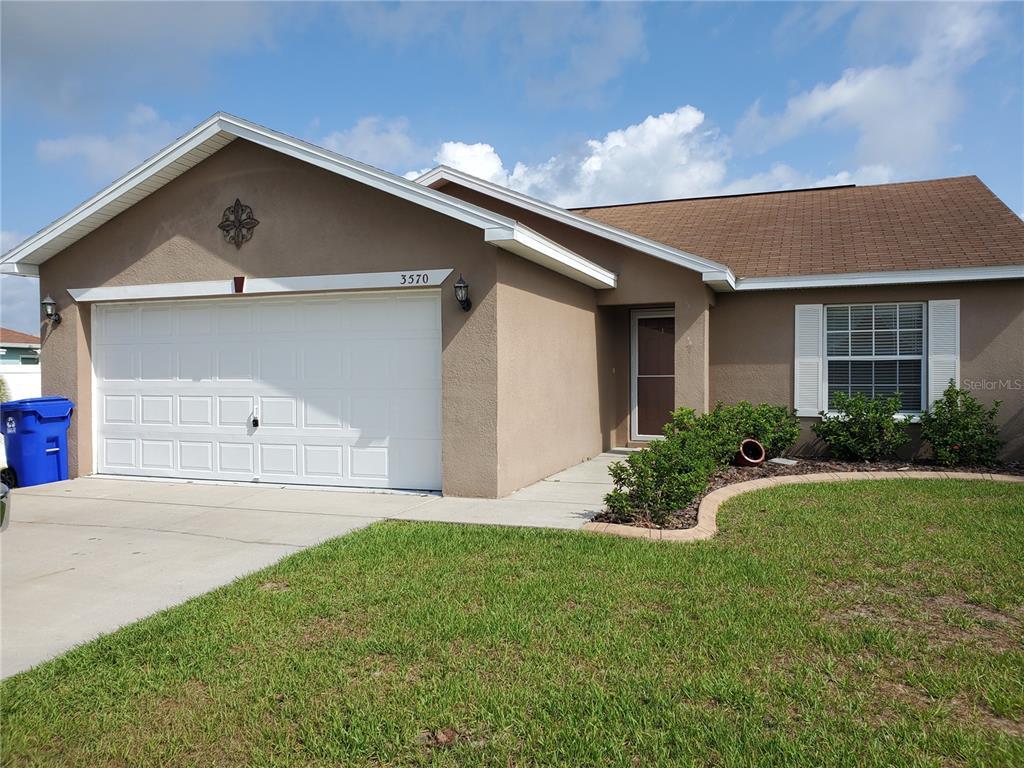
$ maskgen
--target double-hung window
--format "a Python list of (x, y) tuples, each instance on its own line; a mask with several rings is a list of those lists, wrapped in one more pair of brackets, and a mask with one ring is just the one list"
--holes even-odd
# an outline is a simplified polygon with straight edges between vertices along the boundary
[(923, 411), (925, 375), (925, 305), (921, 303), (881, 303), (876, 304), (826, 305), (825, 310), (825, 346), (828, 407), (833, 409), (835, 393), (842, 392), (849, 394), (862, 393), (872, 398), (887, 397), (898, 393), (901, 401), (901, 412), (918, 413)]

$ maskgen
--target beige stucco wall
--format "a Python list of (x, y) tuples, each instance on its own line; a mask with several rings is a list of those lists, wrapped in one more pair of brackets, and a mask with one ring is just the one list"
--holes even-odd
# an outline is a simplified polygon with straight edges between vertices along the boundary
[[(712, 401), (735, 402), (742, 399), (793, 406), (794, 306), (799, 303), (842, 303), (960, 299), (961, 386), (968, 387), (983, 404), (1002, 400), (999, 414), (1006, 458), (1024, 458), (1024, 280), (951, 284), (778, 291), (719, 294), (710, 317), (710, 393)], [(814, 420), (804, 419), (804, 434), (799, 448), (807, 452), (817, 449), (809, 426)]]
[(715, 296), (704, 284), (699, 273), (642, 253), (455, 184), (448, 183), (439, 188), (443, 192), (515, 219), (617, 274), (617, 288), (596, 291), (596, 300), (600, 311), (601, 345), (602, 351), (599, 369), (601, 391), (608, 394), (603, 400), (603, 422), (607, 445), (625, 445), (629, 438), (629, 313), (615, 310), (625, 307), (674, 307), (676, 320), (675, 361), (675, 406), (705, 410), (709, 402), (708, 350), (710, 327), (709, 307)]
[[(53, 296), (65, 322), (45, 335), (42, 348), (42, 384), (44, 393), (68, 396), (78, 404), (68, 442), (72, 475), (92, 472), (91, 418), (90, 306), (74, 304), (66, 290), (72, 288), (226, 279), (236, 275), (259, 277), (451, 268), (470, 282), (475, 307), (465, 314), (450, 296), (450, 284), (442, 287), (443, 394), (443, 487), (446, 494), (492, 496), (498, 494), (497, 393), (497, 251), (485, 243), (479, 230), (432, 211), (238, 139), (224, 149), (41, 265), (41, 292)], [(237, 198), (250, 205), (260, 222), (251, 241), (239, 249), (226, 242), (217, 228), (223, 210)]]
[(501, 496), (595, 455), (603, 449), (600, 381), (598, 374), (597, 306), (593, 289), (512, 254), (499, 252), (498, 267), (498, 489)]

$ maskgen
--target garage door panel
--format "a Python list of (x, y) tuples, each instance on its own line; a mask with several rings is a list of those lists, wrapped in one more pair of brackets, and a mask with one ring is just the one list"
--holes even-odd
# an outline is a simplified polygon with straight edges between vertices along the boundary
[(298, 445), (293, 443), (260, 443), (260, 475), (279, 475), (297, 476), (299, 471), (298, 462)]
[(293, 431), (297, 426), (297, 403), (294, 397), (261, 397), (259, 401), (260, 405), (259, 412), (260, 427), (269, 429), (278, 428), (285, 428)]
[(179, 424), (189, 426), (213, 426), (213, 396), (202, 396), (190, 395), (178, 397), (178, 404)]
[(386, 345), (377, 340), (352, 340), (347, 343), (346, 381), (349, 385), (356, 388), (385, 386), (389, 383), (396, 383), (389, 366), (391, 354), (390, 345)]
[(284, 302), (267, 302), (256, 315), (256, 330), (262, 336), (283, 336), (292, 337), (299, 326), (297, 317), (300, 302), (294, 301)]
[(163, 381), (175, 379), (175, 348), (170, 344), (155, 345), (144, 348), (139, 353), (140, 361), (139, 378), (144, 381)]
[(304, 426), (309, 429), (324, 429), (339, 428), (345, 426), (345, 400), (339, 397), (320, 394), (313, 394), (304, 398)]
[(220, 304), (217, 311), (218, 331), (221, 337), (230, 336), (247, 337), (253, 330), (253, 309), (249, 303)]
[(140, 423), (147, 425), (173, 425), (174, 421), (173, 411), (174, 399), (172, 395), (157, 395), (147, 396), (140, 397), (141, 403), (141, 416)]
[(213, 332), (213, 323), (214, 311), (212, 307), (193, 304), (174, 309), (177, 318), (178, 336), (191, 340), (197, 339), (206, 342)]
[(140, 466), (145, 469), (174, 470), (173, 458), (174, 445), (172, 440), (161, 440), (143, 439), (141, 443), (141, 455)]
[(258, 347), (256, 352), (259, 368), (259, 376), (261, 381), (265, 383), (277, 383), (292, 386), (299, 377), (298, 352), (293, 342), (266, 342)]
[(212, 441), (191, 441), (181, 440), (178, 444), (179, 468), (183, 471), (196, 471), (213, 473), (214, 469), (213, 459), (214, 453), (214, 445)]
[(243, 473), (247, 475), (255, 475), (255, 465), (254, 461), (255, 455), (253, 443), (243, 442), (234, 443), (221, 440), (218, 444), (218, 461), (220, 471), (228, 473)]
[[(171, 477), (409, 488), (440, 488), (440, 311), (437, 292), (413, 294), (346, 295), (266, 299), (194, 300), (155, 304), (101, 306), (96, 309), (94, 352), (97, 363), (98, 471)], [(259, 427), (251, 427), (253, 415), (259, 416)]]
[(200, 344), (179, 349), (177, 353), (178, 361), (178, 379), (186, 381), (212, 381), (214, 377), (213, 354), (212, 350), (204, 344)]
[(112, 381), (131, 381), (135, 379), (135, 350), (129, 346), (115, 345), (103, 349), (100, 356), (100, 364), (102, 368), (104, 379)]
[(115, 424), (127, 424), (132, 425), (136, 424), (135, 411), (135, 397), (131, 395), (106, 395), (103, 401), (103, 423), (110, 425)]
[(162, 306), (145, 306), (140, 308), (139, 314), (141, 335), (146, 338), (153, 339), (165, 338), (170, 340), (174, 335), (174, 315), (170, 307)]
[(255, 368), (254, 364), (255, 350), (247, 346), (237, 345), (231, 345), (219, 349), (217, 353), (218, 365), (218, 379), (224, 381), (252, 381), (255, 377)]
[(134, 339), (138, 334), (138, 325), (139, 308), (134, 306), (111, 307), (104, 314), (102, 326), (104, 339), (109, 342), (128, 341)]
[(254, 398), (249, 396), (223, 396), (218, 398), (218, 426), (225, 427), (248, 427), (254, 411)]
[(328, 478), (339, 481), (344, 480), (344, 446), (338, 445), (319, 445), (306, 443), (303, 448), (304, 471), (307, 476), (321, 478)]
[(135, 452), (135, 440), (128, 438), (105, 438), (102, 443), (105, 456), (105, 463), (111, 467), (127, 469), (132, 469), (136, 467)]

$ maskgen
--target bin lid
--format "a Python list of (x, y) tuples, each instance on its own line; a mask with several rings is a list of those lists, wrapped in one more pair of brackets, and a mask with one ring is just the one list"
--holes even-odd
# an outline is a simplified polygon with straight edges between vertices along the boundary
[(52, 396), (49, 397), (29, 398), (0, 403), (0, 413), (17, 412), (34, 412), (44, 418), (52, 418), (69, 416), (74, 407), (74, 403), (67, 398)]

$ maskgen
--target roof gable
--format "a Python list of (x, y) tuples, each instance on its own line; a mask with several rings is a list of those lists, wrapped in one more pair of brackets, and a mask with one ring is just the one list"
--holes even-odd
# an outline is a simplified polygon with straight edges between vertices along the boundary
[(237, 138), (241, 138), (446, 215), (483, 230), (484, 240), (595, 288), (612, 288), (617, 282), (614, 274), (511, 219), (424, 187), (413, 182), (308, 143), (223, 113), (218, 113), (61, 218), (15, 247), (0, 259), (0, 273), (36, 275), (40, 264), (193, 167)]
[(652, 256), (700, 273), (705, 283), (718, 290), (731, 290), (736, 286), (732, 271), (725, 265), (672, 246), (596, 220), (462, 172), (456, 169), (442, 165), (417, 178), (415, 183), (432, 188), (440, 188), (446, 183), (453, 183), (521, 208)]

